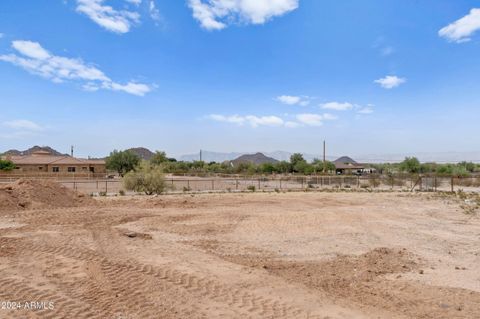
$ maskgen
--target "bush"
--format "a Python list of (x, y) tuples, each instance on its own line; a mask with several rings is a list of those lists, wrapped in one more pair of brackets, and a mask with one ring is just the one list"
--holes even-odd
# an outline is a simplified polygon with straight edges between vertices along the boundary
[(162, 163), (169, 162), (169, 160), (165, 152), (157, 151), (156, 152), (150, 160), (150, 163), (153, 165), (161, 165)]
[(15, 167), (14, 163), (8, 160), (4, 160), (0, 159), (0, 170), (5, 171), (10, 171), (14, 169)]
[(140, 158), (134, 153), (130, 151), (119, 151), (115, 150), (110, 153), (109, 157), (107, 157), (106, 162), (106, 169), (113, 170), (117, 172), (122, 176), (131, 171), (140, 163)]
[(254, 192), (256, 191), (256, 187), (253, 185), (251, 185), (247, 187), (247, 190)]
[(412, 173), (420, 173), (421, 167), (421, 165), (419, 161), (416, 157), (406, 157), (404, 161), (400, 163), (400, 170), (404, 172)]
[(153, 167), (147, 163), (143, 163), (136, 169), (126, 174), (123, 180), (124, 186), (127, 190), (132, 190), (138, 192), (143, 192), (148, 195), (156, 194), (160, 194), (164, 193), (167, 189), (167, 187), (163, 172), (161, 167)]

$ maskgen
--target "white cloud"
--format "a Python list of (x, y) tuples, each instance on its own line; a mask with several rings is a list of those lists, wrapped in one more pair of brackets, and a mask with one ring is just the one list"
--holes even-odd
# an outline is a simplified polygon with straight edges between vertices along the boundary
[[(104, 0), (77, 0), (77, 6), (76, 11), (86, 15), (93, 21), (102, 27), (109, 31), (117, 33), (125, 33), (129, 32), (132, 25), (139, 23), (140, 15), (136, 12), (124, 10), (117, 10), (109, 6), (104, 5)], [(128, 1), (135, 3), (140, 1)]]
[(94, 91), (101, 88), (116, 91), (123, 91), (127, 93), (142, 96), (151, 91), (151, 88), (147, 85), (130, 81), (126, 84), (122, 85), (113, 81), (100, 70), (94, 66), (87, 64), (79, 59), (57, 56), (53, 55), (36, 42), (28, 41), (12, 41), (12, 47), (21, 55), (12, 54), (4, 55), (0, 55), (0, 61), (9, 62), (26, 70), (31, 73), (51, 80), (56, 83), (60, 83), (66, 81), (78, 81), (83, 82), (83, 88), (89, 91)]
[(400, 78), (396, 76), (390, 76), (390, 75), (385, 77), (374, 81), (374, 83), (376, 83), (380, 85), (382, 87), (386, 89), (391, 89), (399, 86), (407, 81), (405, 78)]
[(188, 6), (192, 9), (194, 18), (198, 20), (203, 28), (210, 30), (220, 30), (226, 28), (228, 23), (238, 21), (250, 24), (263, 24), (274, 17), (283, 15), (298, 8), (299, 0), (188, 0)]
[(139, 96), (143, 96), (151, 91), (151, 89), (148, 85), (134, 82), (128, 82), (127, 84), (123, 85), (113, 82), (107, 82), (103, 83), (102, 87), (106, 89), (110, 89), (116, 91), (123, 91), (127, 93)]
[(323, 114), (316, 114), (307, 113), (303, 114), (300, 114), (296, 115), (296, 118), (299, 123), (309, 126), (322, 126), (324, 121), (334, 120), (338, 119), (338, 117), (327, 113)]
[(276, 100), (280, 102), (285, 104), (292, 105), (298, 104), (301, 100), (301, 98), (297, 96), (293, 96), (283, 95), (276, 98)]
[(321, 115), (315, 114), (300, 114), (296, 116), (296, 118), (300, 123), (305, 124), (311, 126), (319, 126), (323, 125), (323, 119), (324, 119)]
[(284, 125), (284, 121), (280, 117), (274, 116), (256, 116), (252, 115), (242, 116), (236, 115), (228, 116), (213, 114), (206, 117), (210, 119), (216, 121), (236, 124), (241, 125), (248, 124), (253, 127), (264, 126), (280, 126)]
[(289, 105), (295, 105), (306, 106), (310, 104), (310, 97), (306, 96), (299, 96), (281, 95), (283, 96), (278, 96), (275, 100), (281, 103)]
[(290, 121), (286, 121), (285, 123), (285, 127), (290, 128), (296, 128), (300, 126), (301, 126), (298, 122)]
[(321, 108), (326, 109), (339, 111), (343, 111), (350, 110), (354, 107), (351, 103), (345, 102), (346, 103), (334, 102), (327, 102), (329, 103), (320, 104)]
[(255, 128), (261, 126), (284, 127), (291, 128), (295, 128), (303, 126), (322, 126), (324, 121), (336, 120), (339, 117), (327, 113), (323, 114), (299, 114), (291, 116), (287, 114), (283, 116), (295, 118), (294, 120), (284, 119), (278, 116), (265, 116), (245, 115), (247, 116), (236, 115), (224, 116), (226, 115), (212, 114), (205, 117), (205, 118), (219, 122), (229, 123), (241, 126), (244, 125), (249, 125)]
[(480, 29), (480, 8), (472, 8), (469, 14), (439, 30), (439, 36), (446, 38), (450, 41), (459, 43), (466, 42), (471, 40), (470, 36)]
[(142, 0), (124, 0), (127, 2), (135, 5), (138, 6), (141, 4)]
[(366, 106), (368, 107), (362, 107), (356, 112), (359, 114), (372, 114), (374, 111), (372, 107), (370, 106)]
[(3, 125), (11, 129), (17, 130), (36, 131), (41, 131), (45, 129), (41, 126), (29, 120), (19, 119), (21, 120), (15, 120), (3, 122)]
[(150, 0), (149, 6), (149, 10), (150, 16), (153, 20), (157, 22), (161, 20), (161, 16), (159, 11), (156, 7), (154, 0)]
[(20, 53), (26, 56), (34, 59), (43, 60), (47, 59), (51, 57), (49, 53), (45, 49), (41, 47), (39, 43), (35, 42), (27, 41), (13, 41), (12, 43), (12, 47), (18, 51)]

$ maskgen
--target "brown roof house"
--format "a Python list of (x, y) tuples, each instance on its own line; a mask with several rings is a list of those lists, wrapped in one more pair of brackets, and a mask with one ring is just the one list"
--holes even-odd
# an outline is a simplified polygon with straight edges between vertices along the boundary
[(335, 165), (337, 174), (345, 175), (349, 175), (353, 174), (357, 175), (367, 173), (372, 173), (374, 169), (370, 168), (367, 168), (366, 165), (358, 163), (351, 158), (347, 156), (343, 156), (334, 161), (333, 164)]
[(63, 174), (82, 174), (86, 175), (106, 173), (105, 160), (94, 160), (77, 158), (65, 155), (60, 156), (54, 155), (47, 151), (36, 151), (30, 155), (18, 156), (7, 156), (3, 158), (11, 161), (15, 164), (16, 168), (13, 173), (17, 173), (30, 174), (34, 175), (38, 173)]

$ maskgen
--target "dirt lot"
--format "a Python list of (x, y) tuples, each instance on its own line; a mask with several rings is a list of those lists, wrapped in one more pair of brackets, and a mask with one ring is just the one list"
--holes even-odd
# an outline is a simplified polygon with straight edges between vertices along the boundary
[[(68, 208), (4, 209), (0, 213), (0, 302), (8, 309), (6, 301), (19, 302), (22, 309), (12, 310), (0, 309), (0, 318), (480, 318), (480, 217), (466, 214), (455, 200), (448, 197), (433, 198), (427, 194), (391, 193), (258, 193), (254, 194), (217, 194), (103, 199)], [(51, 309), (25, 309), (25, 302), (53, 302)]]

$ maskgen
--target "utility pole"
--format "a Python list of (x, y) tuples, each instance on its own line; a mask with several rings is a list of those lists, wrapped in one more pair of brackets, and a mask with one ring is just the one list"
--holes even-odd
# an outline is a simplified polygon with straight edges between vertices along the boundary
[(326, 142), (324, 139), (323, 144), (323, 172), (325, 175), (326, 171)]
[(72, 144), (71, 149), (71, 157), (73, 157), (74, 153), (74, 147)]

